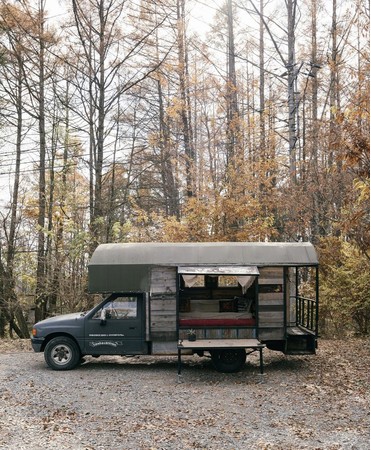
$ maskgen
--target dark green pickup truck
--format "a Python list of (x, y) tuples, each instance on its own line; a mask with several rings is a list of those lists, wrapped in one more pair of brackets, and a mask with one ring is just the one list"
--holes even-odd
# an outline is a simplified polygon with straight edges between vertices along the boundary
[(113, 294), (90, 311), (53, 317), (37, 323), (33, 329), (32, 345), (35, 352), (44, 351), (46, 361), (51, 368), (58, 370), (74, 368), (79, 362), (82, 355), (102, 355), (115, 354), (124, 355), (147, 354), (147, 346), (143, 337), (144, 333), (143, 294)]

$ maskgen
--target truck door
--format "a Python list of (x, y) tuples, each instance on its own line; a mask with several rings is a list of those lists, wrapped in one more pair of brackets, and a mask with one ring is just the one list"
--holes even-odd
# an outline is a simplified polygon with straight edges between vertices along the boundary
[(85, 333), (85, 354), (100, 355), (115, 354), (122, 355), (147, 354), (147, 347), (145, 341), (145, 317), (144, 294), (114, 294), (109, 297), (86, 318)]

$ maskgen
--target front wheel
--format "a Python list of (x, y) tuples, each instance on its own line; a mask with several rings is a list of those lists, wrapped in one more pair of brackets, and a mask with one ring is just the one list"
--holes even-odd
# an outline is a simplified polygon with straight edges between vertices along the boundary
[(76, 343), (71, 339), (67, 337), (62, 336), (51, 339), (46, 346), (44, 352), (44, 357), (46, 362), (48, 366), (54, 370), (68, 370), (72, 369), (77, 366), (80, 361), (81, 356), (80, 351)]
[(246, 360), (246, 350), (239, 348), (241, 349), (229, 349), (215, 350), (211, 352), (211, 358), (214, 365), (217, 371), (227, 373), (232, 373), (240, 371), (244, 365)]

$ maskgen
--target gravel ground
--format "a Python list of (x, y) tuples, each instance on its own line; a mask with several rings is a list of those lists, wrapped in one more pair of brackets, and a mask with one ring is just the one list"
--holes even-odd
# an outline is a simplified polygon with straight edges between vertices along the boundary
[(260, 377), (258, 354), (250, 355), (244, 370), (236, 374), (223, 374), (215, 372), (208, 358), (185, 357), (181, 380), (177, 376), (177, 361), (176, 357), (158, 358), (148, 357), (134, 358), (102, 357), (97, 359), (87, 358), (85, 363), (73, 371), (55, 372), (46, 367), (42, 354), (33, 354), (28, 341), (0, 341), (0, 448), (21, 450), (68, 449), (78, 450), (145, 449), (286, 449), (369, 449), (369, 341), (352, 340), (347, 342), (320, 340), (317, 356), (290, 357), (268, 350), (264, 351), (265, 374)]

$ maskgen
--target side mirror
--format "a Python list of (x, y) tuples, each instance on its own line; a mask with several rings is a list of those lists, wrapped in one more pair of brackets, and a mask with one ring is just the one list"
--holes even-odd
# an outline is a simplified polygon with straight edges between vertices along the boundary
[(104, 308), (102, 308), (100, 319), (100, 325), (102, 326), (106, 325), (106, 309)]

